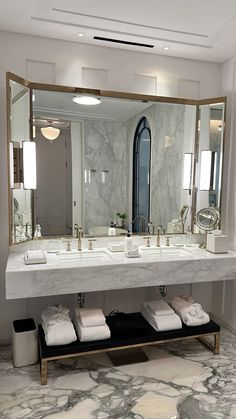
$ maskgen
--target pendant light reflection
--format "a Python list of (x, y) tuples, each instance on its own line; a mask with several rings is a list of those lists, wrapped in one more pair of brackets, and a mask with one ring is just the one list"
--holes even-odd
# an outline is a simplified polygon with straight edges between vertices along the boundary
[(43, 136), (47, 139), (51, 141), (53, 141), (57, 139), (60, 133), (60, 129), (56, 128), (55, 128), (51, 125), (44, 127), (41, 128), (41, 132)]

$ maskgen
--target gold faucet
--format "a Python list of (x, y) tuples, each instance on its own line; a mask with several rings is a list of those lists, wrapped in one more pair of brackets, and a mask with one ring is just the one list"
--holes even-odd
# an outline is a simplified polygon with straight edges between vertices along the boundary
[(158, 225), (157, 232), (157, 242), (156, 246), (159, 247), (160, 247), (160, 232), (161, 230), (164, 235), (165, 233), (165, 229), (162, 225)]
[(79, 227), (77, 231), (78, 235), (77, 233), (78, 243), (77, 250), (80, 251), (82, 251), (82, 241), (83, 231), (81, 227)]

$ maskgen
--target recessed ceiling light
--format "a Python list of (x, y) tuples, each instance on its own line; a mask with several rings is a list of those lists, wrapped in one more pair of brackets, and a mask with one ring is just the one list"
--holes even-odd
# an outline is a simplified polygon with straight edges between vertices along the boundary
[(77, 36), (79, 37), (83, 37), (85, 35), (82, 33), (78, 33)]
[(169, 50), (169, 46), (168, 48), (167, 46), (163, 48), (166, 52), (167, 51)]
[(72, 98), (73, 102), (78, 103), (76, 104), (89, 105), (97, 105), (101, 103), (101, 99), (93, 96), (76, 96)]

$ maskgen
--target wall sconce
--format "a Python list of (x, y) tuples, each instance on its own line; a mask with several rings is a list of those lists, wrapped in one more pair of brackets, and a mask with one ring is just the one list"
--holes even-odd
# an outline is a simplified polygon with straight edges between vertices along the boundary
[(189, 193), (191, 193), (192, 179), (192, 169), (193, 165), (192, 164), (193, 158), (193, 154), (191, 153), (186, 153), (184, 154), (184, 158), (183, 177), (183, 182), (182, 189), (187, 190), (189, 190)]
[(23, 183), (23, 188), (27, 190), (30, 189), (36, 189), (36, 146), (35, 142), (27, 141), (22, 141), (22, 148), (20, 142), (10, 142), (10, 183), (11, 189), (20, 188), (20, 184)]
[(199, 189), (200, 190), (204, 191), (215, 190), (216, 182), (216, 171), (217, 153), (209, 150), (204, 150), (201, 152), (200, 176)]

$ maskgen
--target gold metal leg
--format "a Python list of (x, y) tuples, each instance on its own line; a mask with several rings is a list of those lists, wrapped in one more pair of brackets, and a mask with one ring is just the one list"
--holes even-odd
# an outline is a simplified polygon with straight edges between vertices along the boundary
[(215, 354), (219, 354), (220, 352), (220, 334), (219, 332), (215, 334), (214, 339), (214, 352)]
[(47, 361), (46, 361), (42, 359), (41, 358), (40, 367), (40, 377), (41, 383), (42, 385), (46, 385), (47, 383), (47, 369), (48, 371), (47, 365)]
[(218, 332), (214, 334), (214, 344), (213, 344), (208, 340), (204, 337), (203, 336), (199, 336), (197, 339), (208, 348), (214, 352), (214, 354), (219, 354), (220, 350), (220, 332)]

